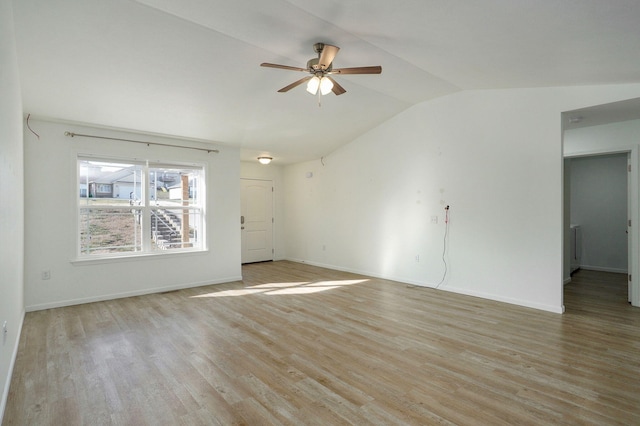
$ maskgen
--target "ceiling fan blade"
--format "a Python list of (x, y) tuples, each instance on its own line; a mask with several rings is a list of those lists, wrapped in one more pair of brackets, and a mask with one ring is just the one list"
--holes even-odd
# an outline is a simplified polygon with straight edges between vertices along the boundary
[(307, 76), (288, 85), (279, 90), (278, 91), (278, 92), (283, 93), (288, 91), (306, 82), (312, 78), (314, 77), (312, 76)]
[(339, 47), (331, 45), (324, 45), (318, 61), (318, 66), (317, 64), (318, 69), (325, 70), (330, 66), (334, 59), (340, 49)]
[(273, 68), (289, 70), (296, 71), (308, 72), (309, 70), (305, 68), (295, 67), (277, 64), (267, 63), (261, 63), (260, 66), (265, 67), (269, 67)]
[(381, 66), (367, 66), (365, 67), (357, 67), (349, 68), (333, 69), (329, 74), (379, 74), (383, 71)]
[(335, 95), (340, 95), (347, 92), (346, 91), (339, 83), (338, 83), (332, 78), (328, 76), (323, 77), (326, 78), (330, 80), (333, 84), (333, 86), (332, 90)]

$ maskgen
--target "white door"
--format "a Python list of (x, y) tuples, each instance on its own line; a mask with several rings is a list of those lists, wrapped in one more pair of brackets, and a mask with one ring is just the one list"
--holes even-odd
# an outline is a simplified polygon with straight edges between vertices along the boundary
[(272, 181), (263, 180), (241, 179), (241, 216), (240, 220), (241, 232), (241, 263), (248, 263), (273, 260), (273, 189)]

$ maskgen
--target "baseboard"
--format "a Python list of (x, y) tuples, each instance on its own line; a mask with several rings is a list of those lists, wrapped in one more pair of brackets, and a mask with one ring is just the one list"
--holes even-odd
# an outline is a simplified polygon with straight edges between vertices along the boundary
[(111, 300), (144, 295), (197, 287), (219, 284), (242, 280), (242, 276), (232, 276), (215, 280), (200, 282), (181, 284), (163, 287), (150, 288), (128, 292), (110, 294), (91, 297), (66, 300), (26, 306), (26, 311), (29, 312), (75, 305)]
[[(560, 314), (564, 313), (564, 305), (558, 306), (537, 303), (519, 299), (504, 297), (493, 294), (471, 291), (464, 289), (447, 286), (443, 286), (438, 289), (442, 290), (479, 298), (501, 302)], [(308, 264), (311, 265), (340, 271), (353, 273), (408, 284), (430, 288), (435, 288), (437, 284), (433, 284), (402, 278), (403, 277), (384, 276), (366, 271), (347, 268), (292, 258), (286, 259), (293, 262)]]
[(472, 291), (464, 289), (446, 286), (448, 287), (441, 287), (442, 290), (448, 291), (456, 293), (504, 303), (550, 312), (560, 314), (564, 313), (564, 305), (558, 306), (532, 302), (520, 299), (500, 296), (494, 294)]
[(597, 271), (605, 272), (618, 273), (625, 274), (629, 273), (627, 269), (614, 268), (606, 267), (594, 266), (586, 265), (580, 265), (580, 269), (586, 270)]
[(11, 358), (4, 388), (3, 390), (2, 399), (0, 402), (0, 424), (3, 424), (3, 418), (5, 411), (12, 377), (15, 364), (17, 357), (22, 330), (23, 325), (26, 312), (27, 311), (23, 311), (22, 314), (21, 319), (18, 325), (17, 334), (12, 355)]

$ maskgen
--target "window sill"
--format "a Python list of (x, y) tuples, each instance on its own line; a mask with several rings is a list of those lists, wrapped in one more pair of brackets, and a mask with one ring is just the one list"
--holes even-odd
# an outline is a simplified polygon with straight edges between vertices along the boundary
[(151, 253), (131, 254), (123, 256), (108, 256), (77, 258), (70, 260), (70, 264), (77, 266), (84, 266), (109, 263), (129, 262), (133, 262), (156, 259), (163, 259), (177, 257), (199, 255), (204, 255), (209, 253), (208, 248), (203, 250), (185, 250), (178, 252)]

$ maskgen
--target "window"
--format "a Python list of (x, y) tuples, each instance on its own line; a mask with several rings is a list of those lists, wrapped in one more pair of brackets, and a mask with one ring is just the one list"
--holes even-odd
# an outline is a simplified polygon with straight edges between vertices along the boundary
[(77, 162), (78, 170), (78, 249), (80, 257), (121, 256), (136, 254), (204, 250), (204, 170), (203, 166), (119, 160), (87, 157), (79, 157)]

